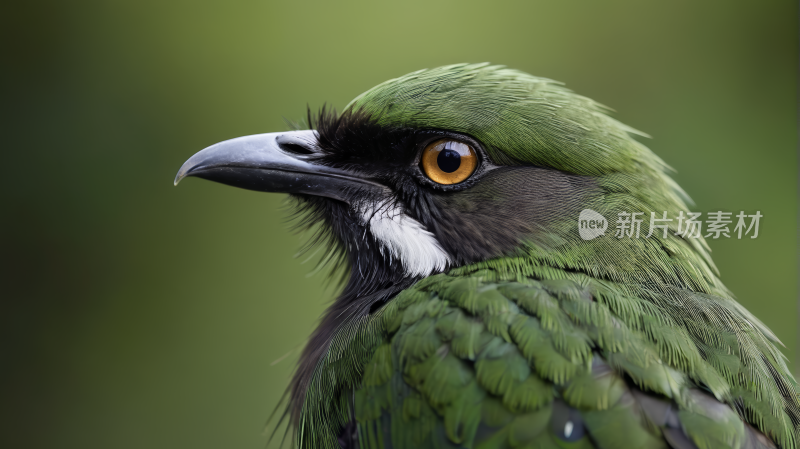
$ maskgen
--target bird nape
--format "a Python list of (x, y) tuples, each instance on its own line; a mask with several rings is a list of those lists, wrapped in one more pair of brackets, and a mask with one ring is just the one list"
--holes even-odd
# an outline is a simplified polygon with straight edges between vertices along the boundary
[[(667, 174), (668, 166), (631, 135), (642, 134), (609, 117), (606, 108), (547, 79), (489, 64), (460, 64), (415, 72), (383, 83), (357, 97), (339, 113), (324, 110), (308, 120), (310, 129), (255, 135), (220, 142), (194, 155), (181, 167), (175, 182), (189, 175), (248, 189), (291, 194), (306, 225), (320, 225), (314, 242), (329, 246), (328, 260), (344, 272), (344, 287), (307, 343), (291, 385), (286, 413), (298, 448), (727, 448), (798, 447), (800, 408), (796, 384), (770, 330), (734, 300), (719, 278), (705, 241), (681, 228), (688, 198)], [(638, 212), (640, 232), (614, 235), (603, 218)], [(580, 230), (578, 218), (588, 211), (593, 219), (590, 236)]]

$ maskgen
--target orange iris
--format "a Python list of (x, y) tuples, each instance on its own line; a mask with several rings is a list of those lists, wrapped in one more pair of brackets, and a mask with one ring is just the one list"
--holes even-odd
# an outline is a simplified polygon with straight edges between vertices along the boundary
[(469, 145), (455, 140), (443, 139), (429, 144), (424, 151), (421, 160), (422, 169), (429, 178), (439, 184), (448, 185), (460, 183), (467, 179), (476, 169), (478, 161), (476, 151)]

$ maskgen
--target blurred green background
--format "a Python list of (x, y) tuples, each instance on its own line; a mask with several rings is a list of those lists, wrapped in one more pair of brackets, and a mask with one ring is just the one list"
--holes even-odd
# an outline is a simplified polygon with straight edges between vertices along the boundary
[(381, 81), (418, 69), (452, 63), (490, 61), (565, 82), (571, 89), (615, 108), (618, 119), (655, 137), (645, 142), (677, 170), (676, 178), (695, 200), (699, 211), (762, 211), (759, 239), (710, 241), (726, 285), (783, 340), (790, 363), (796, 364), (797, 284), (797, 3), (793, 1), (732, 2), (722, 1), (401, 2), (139, 1), (6, 2), (0, 9), (3, 155), (2, 196), (2, 407), (0, 447), (13, 448), (264, 448), (264, 425), (287, 384), (297, 353), (334, 290), (324, 287), (324, 273), (306, 277), (314, 265), (293, 257), (302, 240), (288, 231), (281, 195), (253, 193), (190, 178), (175, 189), (171, 180), (184, 160), (210, 143), (242, 135), (287, 129), (282, 118), (297, 119), (326, 103), (341, 108), (353, 97)]

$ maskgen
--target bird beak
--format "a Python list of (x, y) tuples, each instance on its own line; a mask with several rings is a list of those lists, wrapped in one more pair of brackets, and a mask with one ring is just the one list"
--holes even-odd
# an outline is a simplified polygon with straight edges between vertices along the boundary
[(174, 181), (175, 186), (185, 177), (197, 177), (236, 187), (257, 191), (317, 195), (348, 202), (356, 193), (365, 190), (386, 191), (386, 187), (349, 171), (325, 166), (314, 162), (320, 156), (315, 131), (306, 130), (277, 133), (269, 133), (240, 137), (215, 144), (195, 154), (182, 165)]

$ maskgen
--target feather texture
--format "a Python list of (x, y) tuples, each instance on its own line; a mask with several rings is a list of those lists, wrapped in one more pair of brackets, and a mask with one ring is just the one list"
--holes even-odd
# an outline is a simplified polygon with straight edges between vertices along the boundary
[[(769, 329), (737, 303), (720, 280), (704, 239), (678, 236), (677, 213), (688, 210), (688, 197), (667, 174), (670, 167), (632, 136), (641, 134), (606, 115), (608, 109), (547, 79), (489, 64), (461, 64), (416, 72), (384, 83), (359, 96), (339, 115), (322, 112), (317, 124), (320, 148), (329, 164), (356, 170), (376, 158), (396, 164), (376, 175), (394, 190), (396, 203), (428, 229), (449, 256), (449, 266), (439, 275), (398, 279), (379, 276), (382, 293), (355, 294), (370, 285), (352, 254), (347, 292), (334, 304), (306, 352), (293, 385), (292, 408), (298, 446), (302, 448), (336, 448), (345, 432), (348, 447), (373, 448), (622, 448), (798, 447), (800, 404), (795, 383)], [(396, 174), (397, 167), (414, 166), (412, 149), (422, 134), (440, 132), (460, 133), (481, 143), (492, 163), (503, 168), (460, 190), (423, 187)], [(664, 212), (671, 219), (666, 236), (658, 232), (647, 238), (580, 238), (576, 228), (577, 211), (587, 207), (608, 218), (623, 212)], [(553, 182), (537, 185), (536, 195), (525, 196), (524, 186), (551, 177)], [(533, 209), (509, 200), (521, 198), (539, 201)], [(494, 207), (485, 213), (473, 206), (476, 200)], [(646, 213), (640, 228), (646, 234), (651, 220)], [(463, 234), (474, 238), (459, 244)]]
[[(551, 268), (547, 276), (525, 277), (487, 268), (486, 263), (427, 278), (403, 292), (376, 313), (346, 327), (317, 370), (304, 413), (302, 447), (337, 447), (336, 432), (355, 410), (360, 447), (471, 447), (482, 448), (561, 447), (648, 448), (652, 447), (743, 448), (770, 444), (764, 435), (782, 447), (796, 447), (798, 403), (791, 377), (769, 338), (750, 322), (748, 315), (724, 299), (688, 291), (663, 290), (649, 285), (621, 285)], [(749, 375), (718, 368), (713, 362), (726, 353)], [(672, 306), (676, 297), (683, 301), (680, 310)]]

